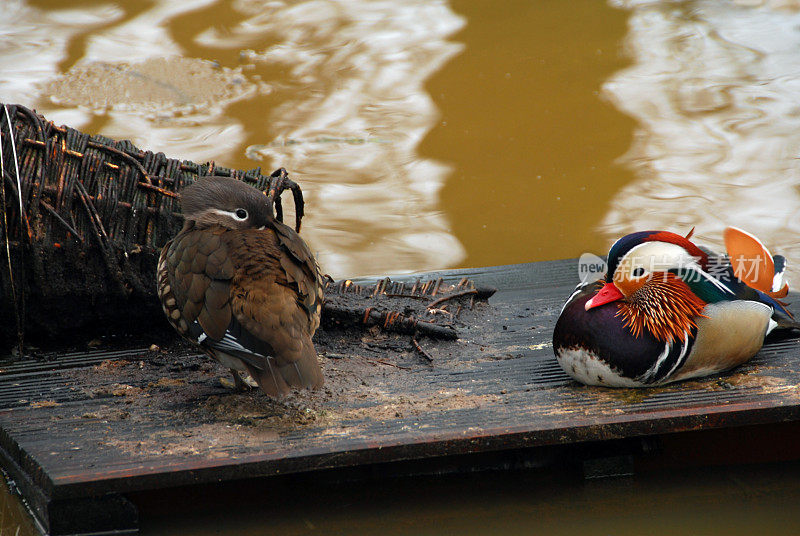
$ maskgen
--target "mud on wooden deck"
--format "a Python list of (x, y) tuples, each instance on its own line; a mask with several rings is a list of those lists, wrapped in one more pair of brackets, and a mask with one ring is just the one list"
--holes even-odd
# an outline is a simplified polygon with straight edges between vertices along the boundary
[(727, 375), (646, 390), (617, 390), (579, 386), (562, 373), (552, 354), (551, 333), (562, 304), (575, 285), (574, 261), (553, 262), (427, 274), (455, 283), (465, 276), (500, 289), (489, 301), (461, 311), (456, 325), (460, 338), (454, 342), (420, 337), (419, 343), (431, 361), (412, 345), (410, 335), (353, 329), (320, 331), (317, 341), (326, 383), (320, 391), (297, 393), (281, 401), (270, 400), (258, 391), (235, 393), (221, 386), (219, 379), (228, 372), (204, 356), (184, 347), (84, 352), (9, 364), (0, 371), (0, 455), (2, 462), (45, 527), (55, 533), (75, 532), (68, 519), (80, 504), (92, 513), (101, 508), (111, 516), (92, 529), (135, 527), (135, 510), (117, 500), (124, 492), (402, 460), (640, 436), (672, 432), (800, 419), (800, 348), (798, 338), (772, 339), (750, 363)]

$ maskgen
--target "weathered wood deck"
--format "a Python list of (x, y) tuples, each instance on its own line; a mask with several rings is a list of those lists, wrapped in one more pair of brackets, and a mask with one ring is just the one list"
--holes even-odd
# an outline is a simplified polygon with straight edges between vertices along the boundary
[(411, 346), (409, 336), (333, 331), (320, 334), (319, 343), (327, 386), (317, 393), (300, 393), (283, 402), (271, 401), (259, 392), (233, 393), (223, 388), (217, 380), (226, 373), (206, 358), (188, 353), (151, 352), (147, 349), (66, 354), (9, 364), (0, 371), (0, 463), (14, 480), (45, 529), (56, 535), (80, 531), (136, 530), (136, 510), (122, 495), (127, 492), (353, 466), (551, 445), (562, 445), (696, 430), (800, 420), (800, 348), (797, 337), (772, 340), (750, 363), (730, 374), (648, 390), (616, 390), (579, 386), (562, 373), (552, 354), (551, 333), (561, 306), (577, 282), (574, 260), (425, 274), (457, 281), (464, 276), (500, 289), (490, 301), (462, 314), (458, 342), (419, 340), (433, 360), (432, 364)]

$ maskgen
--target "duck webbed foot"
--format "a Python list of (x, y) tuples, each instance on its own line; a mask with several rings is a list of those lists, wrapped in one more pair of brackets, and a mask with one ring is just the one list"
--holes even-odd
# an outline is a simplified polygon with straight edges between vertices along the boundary
[(250, 391), (249, 390), (258, 386), (254, 379), (248, 373), (244, 378), (241, 373), (235, 369), (229, 369), (233, 377), (233, 382), (227, 378), (220, 378), (220, 383), (226, 388), (240, 392)]

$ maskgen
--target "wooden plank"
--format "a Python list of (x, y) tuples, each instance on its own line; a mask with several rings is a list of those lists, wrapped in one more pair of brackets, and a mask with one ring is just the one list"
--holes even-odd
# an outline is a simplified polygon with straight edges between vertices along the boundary
[(616, 439), (674, 432), (787, 421), (800, 419), (800, 371), (797, 338), (772, 339), (752, 362), (728, 375), (646, 390), (615, 390), (577, 385), (561, 371), (552, 354), (551, 333), (562, 304), (576, 283), (576, 261), (571, 260), (424, 274), (456, 281), (465, 276), (500, 289), (490, 302), (461, 313), (457, 325), (459, 341), (419, 340), (434, 362), (430, 363), (412, 346), (408, 335), (336, 330), (319, 333), (318, 340), (327, 386), (317, 393), (299, 393), (278, 403), (257, 392), (232, 393), (217, 382), (226, 372), (206, 358), (190, 352), (153, 353), (146, 349), (64, 355), (50, 362), (35, 360), (7, 366), (0, 372), (0, 456), (5, 469), (21, 479), (41, 517), (47, 517), (49, 505), (132, 491), (395, 461), (527, 447)]

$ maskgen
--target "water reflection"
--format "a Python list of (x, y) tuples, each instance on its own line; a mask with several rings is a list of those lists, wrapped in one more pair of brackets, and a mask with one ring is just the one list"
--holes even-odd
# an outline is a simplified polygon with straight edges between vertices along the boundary
[[(685, 232), (696, 225), (701, 239), (721, 246), (721, 230), (728, 224), (742, 226), (762, 238), (773, 251), (785, 254), (795, 266), (800, 265), (800, 170), (796, 162), (800, 152), (800, 54), (800, 2), (731, 2), (699, 1), (678, 3), (614, 0), (616, 6), (632, 10), (626, 47), (635, 64), (612, 77), (604, 86), (605, 95), (639, 122), (633, 145), (622, 161), (636, 173), (638, 180), (618, 192), (600, 229), (610, 238), (645, 228), (667, 228)], [(800, 272), (794, 269), (794, 285), (800, 284)]]
[[(243, 141), (242, 129), (236, 118), (225, 115), (223, 106), (247, 95), (247, 91), (217, 94), (212, 91), (196, 91), (189, 96), (178, 86), (196, 81), (190, 76), (203, 68), (192, 68), (180, 58), (165, 64), (160, 58), (181, 54), (181, 48), (168, 31), (170, 19), (208, 4), (209, 0), (177, 3), (164, 0), (152, 3), (147, 11), (135, 6), (100, 4), (66, 10), (59, 2), (40, 1), (36, 7), (20, 2), (0, 3), (0, 31), (4, 43), (0, 64), (4, 76), (0, 83), (2, 102), (19, 103), (35, 108), (53, 122), (119, 139), (129, 139), (142, 148), (164, 152), (173, 157), (204, 162), (210, 160), (225, 162), (227, 155)], [(226, 84), (225, 80), (205, 78), (204, 84)], [(230, 82), (241, 77), (236, 71), (228, 75)], [(249, 83), (253, 88), (262, 89), (257, 84)]]
[(222, 522), (229, 533), (250, 536), (270, 534), (281, 535), (437, 536), (450, 535), (466, 536), (543, 534), (557, 536), (599, 535), (630, 536), (652, 535), (667, 536), (703, 535), (708, 536), (783, 535), (792, 533), (800, 520), (796, 505), (800, 497), (800, 472), (796, 463), (701, 470), (682, 468), (631, 478), (580, 481), (563, 469), (549, 473), (519, 471), (348, 482), (334, 484), (306, 481), (277, 488), (243, 484), (229, 494), (191, 489), (176, 497), (164, 494), (140, 500), (144, 536), (218, 536)]
[(275, 90), (287, 98), (266, 117), (275, 141), (248, 146), (247, 157), (286, 166), (309, 178), (313, 186), (315, 243), (326, 245), (320, 261), (327, 269), (349, 274), (383, 270), (406, 271), (454, 265), (463, 255), (463, 248), (450, 232), (447, 221), (437, 210), (437, 194), (450, 170), (446, 165), (431, 159), (421, 159), (416, 152), (418, 145), (440, 115), (423, 86), (428, 77), (462, 47), (445, 40), (464, 24), (443, 2), (393, 1), (313, 0), (288, 4), (270, 2), (257, 5), (256, 13), (223, 36), (208, 34), (203, 37), (206, 42), (222, 44), (244, 32), (278, 35), (278, 43), (262, 51), (249, 50), (243, 53), (249, 62), (284, 66), (288, 75)]
[[(438, 192), (450, 170), (446, 164), (418, 156), (416, 148), (440, 115), (423, 87), (428, 77), (462, 48), (446, 39), (465, 24), (443, 1), (390, 1), (316, 0), (298, 1), (244, 0), (231, 3), (208, 0), (185, 2), (155, 1), (146, 6), (133, 2), (87, 5), (79, 9), (64, 9), (60, 4), (46, 0), (34, 7), (19, 1), (0, 5), (0, 31), (5, 45), (0, 58), (2, 101), (30, 105), (57, 123), (133, 142), (141, 147), (200, 162), (212, 160), (229, 167), (286, 167), (305, 189), (309, 212), (304, 231), (325, 270), (336, 276), (432, 269), (455, 265), (464, 255), (462, 245), (450, 232), (447, 220), (438, 209)], [(220, 59), (217, 78), (205, 72), (200, 78), (186, 63)], [(209, 69), (200, 64), (194, 71)]]
[(33, 536), (39, 534), (34, 525), (30, 516), (21, 503), (18, 496), (12, 493), (7, 485), (4, 475), (0, 474), (0, 536)]
[(31, 6), (21, 0), (0, 1), (0, 71), (3, 75), (0, 79), (0, 93), (3, 102), (30, 104), (36, 103), (40, 85), (55, 76), (59, 71), (59, 66), (65, 55), (70, 41), (78, 34), (92, 30), (106, 22), (119, 19), (122, 15), (122, 9), (111, 5), (70, 10), (46, 11)]

